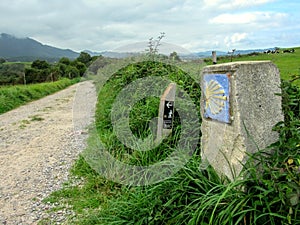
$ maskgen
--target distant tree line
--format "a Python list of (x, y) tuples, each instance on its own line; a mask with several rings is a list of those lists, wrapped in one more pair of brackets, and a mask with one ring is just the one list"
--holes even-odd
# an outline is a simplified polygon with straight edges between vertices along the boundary
[(19, 84), (23, 84), (24, 82), (24, 75), (25, 65), (21, 63), (7, 64), (0, 63), (0, 85)]
[(4, 60), (0, 60), (0, 85), (14, 84), (25, 84), (47, 82), (52, 81), (56, 81), (64, 77), (72, 79), (74, 78), (83, 76), (89, 65), (91, 65), (93, 61), (95, 61), (97, 57), (92, 57), (87, 53), (81, 52), (78, 58), (71, 60), (68, 58), (62, 57), (58, 62), (54, 63), (49, 63), (45, 60), (36, 60), (32, 62), (30, 66), (25, 66), (25, 64), (21, 63), (6, 64)]

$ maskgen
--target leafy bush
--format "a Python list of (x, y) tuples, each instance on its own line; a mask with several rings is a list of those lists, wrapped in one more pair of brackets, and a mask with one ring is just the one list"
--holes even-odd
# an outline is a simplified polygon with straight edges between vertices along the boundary
[(0, 64), (0, 85), (5, 85), (14, 84), (12, 85), (19, 84), (23, 84), (24, 82), (24, 75), (25, 65), (21, 63), (16, 63), (12, 64)]

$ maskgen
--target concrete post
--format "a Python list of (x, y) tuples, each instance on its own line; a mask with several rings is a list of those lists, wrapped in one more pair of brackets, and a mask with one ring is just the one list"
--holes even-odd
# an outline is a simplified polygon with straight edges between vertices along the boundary
[(217, 64), (217, 55), (216, 51), (212, 51), (212, 58), (213, 64)]
[(161, 140), (167, 136), (172, 133), (173, 120), (174, 114), (174, 110), (176, 90), (176, 84), (171, 82), (163, 94), (160, 101), (159, 112), (157, 129), (157, 133), (156, 140), (158, 143), (162, 141)]
[(202, 152), (202, 161), (210, 163), (218, 172), (227, 176), (232, 179), (241, 172), (243, 165), (247, 159), (247, 153), (253, 153), (265, 148), (278, 140), (278, 134), (272, 130), (273, 126), (284, 119), (281, 107), (281, 97), (275, 94), (281, 93), (280, 84), (280, 76), (279, 71), (275, 65), (268, 61), (256, 61), (254, 62), (238, 62), (209, 66), (205, 67), (202, 72), (202, 81), (201, 114), (203, 119), (201, 128), (202, 132), (201, 144)]

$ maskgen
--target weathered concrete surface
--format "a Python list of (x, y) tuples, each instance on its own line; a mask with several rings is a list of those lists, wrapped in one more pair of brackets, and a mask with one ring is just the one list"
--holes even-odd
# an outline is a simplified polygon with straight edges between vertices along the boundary
[(202, 79), (201, 113), (203, 120), (201, 129), (202, 133), (201, 146), (202, 144), (202, 156), (203, 162), (207, 161), (218, 171), (232, 179), (241, 172), (243, 163), (247, 160), (247, 153), (254, 153), (259, 149), (263, 149), (278, 140), (278, 134), (272, 130), (273, 126), (284, 119), (281, 106), (281, 97), (275, 93), (281, 93), (280, 84), (280, 76), (279, 71), (275, 65), (269, 61), (238, 62), (209, 66), (205, 67), (202, 72), (202, 78), (204, 74), (224, 74), (228, 73), (230, 85), (229, 99), (231, 122), (230, 124), (223, 123), (203, 118), (204, 108), (205, 94), (203, 90), (204, 84)]

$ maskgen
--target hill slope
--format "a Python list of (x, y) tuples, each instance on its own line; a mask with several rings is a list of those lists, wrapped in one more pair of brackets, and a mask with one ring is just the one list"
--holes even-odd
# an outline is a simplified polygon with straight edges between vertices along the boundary
[(31, 61), (37, 59), (44, 59), (52, 61), (58, 59), (62, 57), (75, 58), (79, 56), (79, 53), (73, 51), (68, 49), (60, 49), (52, 46), (44, 45), (37, 41), (33, 39), (29, 38), (18, 38), (8, 34), (2, 33), (0, 36), (0, 56), (10, 61)]

